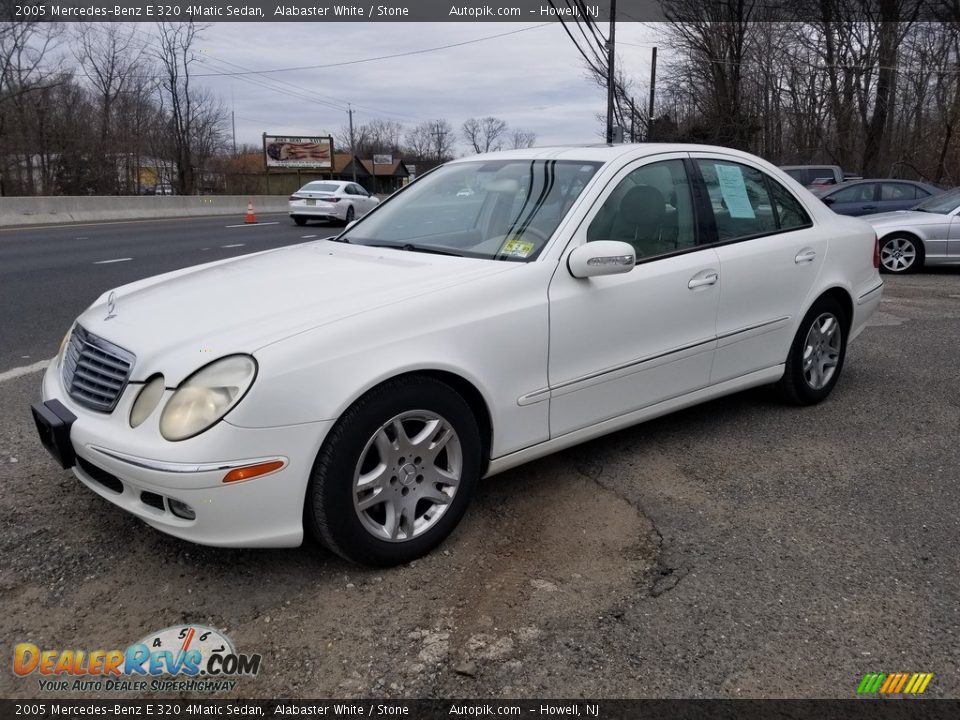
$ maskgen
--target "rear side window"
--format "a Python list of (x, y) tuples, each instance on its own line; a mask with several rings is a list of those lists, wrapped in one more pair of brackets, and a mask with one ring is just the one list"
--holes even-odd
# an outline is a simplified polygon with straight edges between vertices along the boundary
[(812, 225), (810, 218), (799, 201), (785, 188), (778, 182), (767, 176), (768, 185), (780, 231), (804, 228)]
[(779, 228), (777, 218), (766, 185), (766, 176), (758, 170), (732, 162), (709, 159), (696, 160), (706, 186), (716, 223), (718, 238), (721, 242), (776, 232)]
[(911, 200), (926, 197), (926, 193), (918, 195), (916, 186), (910, 185), (903, 183), (883, 183), (881, 186), (881, 200), (897, 201), (900, 200)]

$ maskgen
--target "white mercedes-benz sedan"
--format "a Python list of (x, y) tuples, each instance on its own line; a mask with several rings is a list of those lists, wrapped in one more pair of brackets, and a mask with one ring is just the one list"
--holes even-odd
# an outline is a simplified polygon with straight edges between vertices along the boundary
[(308, 183), (288, 198), (288, 213), (297, 226), (304, 226), (308, 220), (338, 221), (348, 223), (366, 214), (376, 207), (380, 201), (356, 183), (340, 181), (314, 181)]
[(654, 145), (546, 148), (493, 153), (454, 161), (423, 176), (334, 238), (220, 261), (146, 279), (105, 292), (70, 328), (42, 383), (42, 401), (31, 408), (43, 444), (92, 491), (167, 533), (199, 543), (222, 546), (295, 546), (309, 533), (343, 557), (366, 564), (396, 564), (420, 556), (441, 542), (462, 519), (477, 480), (569, 446), (690, 405), (755, 386), (774, 383), (793, 404), (812, 405), (826, 398), (840, 378), (846, 350), (881, 301), (876, 233), (861, 220), (836, 215), (777, 167), (748, 154), (716, 146)]

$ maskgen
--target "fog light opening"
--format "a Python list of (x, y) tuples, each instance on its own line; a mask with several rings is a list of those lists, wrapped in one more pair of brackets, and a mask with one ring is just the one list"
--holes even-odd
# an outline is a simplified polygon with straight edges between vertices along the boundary
[(182, 519), (189, 520), (195, 520), (196, 516), (195, 512), (191, 506), (181, 501), (171, 498), (167, 498), (170, 511), (176, 516)]

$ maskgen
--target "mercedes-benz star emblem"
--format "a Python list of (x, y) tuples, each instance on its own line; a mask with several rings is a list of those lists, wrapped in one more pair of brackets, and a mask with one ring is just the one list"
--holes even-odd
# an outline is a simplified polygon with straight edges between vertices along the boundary
[(116, 317), (116, 296), (114, 291), (111, 291), (108, 297), (107, 302), (107, 314), (104, 320), (108, 320), (112, 318)]

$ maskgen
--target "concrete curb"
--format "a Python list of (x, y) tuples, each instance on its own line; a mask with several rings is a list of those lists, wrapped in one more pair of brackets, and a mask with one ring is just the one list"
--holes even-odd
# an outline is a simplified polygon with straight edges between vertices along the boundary
[(288, 196), (141, 196), (94, 197), (76, 196), (54, 197), (0, 197), (0, 227), (8, 228), (38, 225), (205, 216), (232, 215), (243, 223), (248, 201), (252, 200), (255, 213), (286, 213), (288, 209)]

